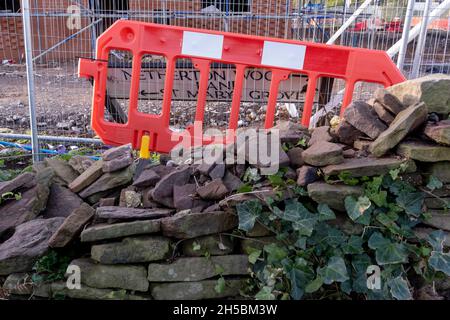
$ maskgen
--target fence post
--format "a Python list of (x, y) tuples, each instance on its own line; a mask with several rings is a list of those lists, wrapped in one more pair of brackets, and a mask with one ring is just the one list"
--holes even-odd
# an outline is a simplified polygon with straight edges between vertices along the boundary
[(29, 108), (30, 124), (31, 133), (32, 155), (33, 163), (40, 160), (38, 139), (37, 134), (37, 127), (35, 107), (35, 97), (34, 78), (33, 69), (32, 50), (31, 27), (29, 0), (22, 0), (22, 5), (23, 25), (25, 54), (26, 60), (27, 82), (27, 87)]
[(399, 53), (397, 60), (397, 66), (403, 73), (403, 68), (407, 50), (409, 34), (414, 8), (415, 2), (415, 0), (408, 0), (407, 9), (403, 29), (401, 41), (401, 45)]
[(419, 76), (420, 66), (423, 55), (427, 34), (428, 22), (430, 13), (431, 5), (431, 0), (426, 0), (425, 5), (419, 36), (413, 61), (412, 70), (410, 75), (411, 79), (417, 78)]
[(90, 19), (90, 22), (92, 26), (91, 31), (91, 44), (92, 58), (96, 58), (96, 46), (97, 30), (98, 26), (97, 24), (93, 24), (95, 20), (95, 10), (96, 6), (95, 4), (95, 0), (89, 0), (89, 9), (92, 16)]

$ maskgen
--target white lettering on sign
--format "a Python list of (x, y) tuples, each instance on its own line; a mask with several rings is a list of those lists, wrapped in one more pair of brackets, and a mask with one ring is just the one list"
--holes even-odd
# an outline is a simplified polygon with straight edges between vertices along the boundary
[[(266, 102), (268, 98), (271, 78), (271, 72), (263, 69), (247, 69), (244, 75), (244, 80), (241, 100), (244, 102)], [(236, 72), (234, 68), (213, 68), (210, 70), (207, 94), (208, 101), (231, 101), (233, 94), (235, 76)], [(183, 100), (196, 101), (198, 96), (200, 73), (198, 70), (190, 68), (176, 68), (174, 75), (174, 79), (172, 97), (173, 100)], [(144, 100), (163, 100), (165, 74), (166, 70), (162, 68), (142, 68), (140, 78), (139, 99)], [(129, 99), (129, 94), (132, 72), (131, 68), (108, 68), (107, 88), (108, 93), (112, 98), (125, 99)], [(297, 74), (293, 74), (290, 78), (280, 83), (277, 102), (303, 102), (307, 83), (307, 77)]]
[(292, 69), (297, 69), (299, 70), (303, 69), (304, 62), (306, 49), (306, 46), (286, 43), (277, 42), (269, 41), (264, 41), (264, 45), (263, 50), (261, 64), (271, 66)]
[(182, 55), (188, 55), (200, 57), (217, 59), (221, 59), (222, 55), (223, 41), (223, 35), (218, 35), (202, 33), (186, 31), (183, 32), (182, 51)]

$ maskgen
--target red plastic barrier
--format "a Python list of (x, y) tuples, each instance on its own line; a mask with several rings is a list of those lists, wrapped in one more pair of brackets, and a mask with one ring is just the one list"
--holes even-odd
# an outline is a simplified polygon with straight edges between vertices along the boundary
[[(355, 83), (359, 81), (378, 83), (386, 87), (404, 81), (404, 77), (384, 51), (373, 50), (278, 39), (155, 24), (124, 20), (118, 20), (97, 39), (97, 60), (79, 59), (79, 76), (94, 78), (94, 87), (92, 117), (92, 127), (106, 144), (117, 145), (131, 142), (134, 148), (139, 149), (142, 135), (150, 135), (150, 151), (169, 152), (178, 142), (173, 140), (173, 132), (169, 127), (171, 99), (176, 59), (189, 57), (200, 73), (198, 97), (195, 118), (197, 122), (203, 123), (205, 105), (207, 93), (210, 64), (214, 62), (235, 64), (236, 72), (228, 129), (237, 129), (245, 70), (249, 67), (265, 68), (272, 72), (265, 122), (265, 129), (273, 126), (279, 83), (287, 79), (291, 73), (302, 73), (309, 77), (301, 123), (305, 126), (309, 125), (318, 77), (328, 77), (342, 79), (346, 81), (342, 112), (351, 101)], [(110, 50), (129, 50), (133, 55), (128, 120), (126, 124), (112, 123), (104, 120), (104, 111), (108, 66), (107, 61)], [(166, 74), (161, 114), (157, 115), (140, 113), (137, 108), (141, 67), (141, 59), (144, 54), (152, 54), (166, 56)], [(192, 142), (203, 144), (211, 143), (211, 139), (203, 137), (192, 137)], [(186, 130), (193, 133), (193, 126), (188, 126)], [(224, 143), (231, 141), (225, 138)]]

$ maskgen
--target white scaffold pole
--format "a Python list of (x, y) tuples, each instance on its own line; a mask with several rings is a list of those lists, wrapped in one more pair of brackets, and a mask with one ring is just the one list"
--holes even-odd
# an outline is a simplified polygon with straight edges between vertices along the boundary
[(330, 38), (326, 43), (327, 44), (334, 44), (335, 42), (341, 35), (353, 22), (362, 12), (366, 7), (368, 7), (372, 0), (366, 0), (366, 1), (362, 3), (360, 7), (356, 10), (354, 12), (343, 24)]
[(422, 22), (417, 43), (413, 61), (412, 70), (410, 76), (413, 79), (418, 77), (419, 75), (421, 62), (422, 60), (427, 34), (427, 30), (430, 12), (431, 6), (431, 0), (426, 0), (425, 5), (424, 14), (423, 12)]
[[(450, 0), (445, 0), (429, 14), (428, 24), (430, 24), (435, 20), (439, 18), (447, 12), (450, 8)], [(408, 43), (410, 42), (419, 35), (420, 30), (423, 23), (423, 20), (422, 22), (418, 24), (410, 30), (408, 38)], [(402, 39), (401, 39), (395, 43), (391, 48), (389, 48), (386, 52), (391, 58), (395, 56), (399, 51), (402, 44)]]
[(34, 80), (33, 67), (32, 50), (31, 27), (30, 8), (29, 4), (29, 0), (22, 0), (23, 27), (24, 37), (24, 42), (26, 62), (27, 80), (28, 99), (31, 135), (32, 155), (33, 162), (36, 162), (40, 160), (39, 151), (38, 137), (36, 116), (35, 103), (35, 93)]
[(404, 62), (405, 60), (408, 43), (409, 33), (413, 14), (415, 2), (415, 0), (408, 0), (407, 8), (403, 30), (401, 41), (401, 44), (398, 57), (397, 60), (397, 66), (399, 70), (403, 71)]

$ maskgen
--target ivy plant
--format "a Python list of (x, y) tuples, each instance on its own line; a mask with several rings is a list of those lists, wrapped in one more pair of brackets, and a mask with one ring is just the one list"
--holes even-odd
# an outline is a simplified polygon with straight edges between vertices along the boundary
[[(424, 194), (402, 180), (398, 171), (389, 174), (370, 178), (354, 179), (342, 174), (339, 179), (353, 185), (357, 184), (363, 186), (364, 194), (357, 198), (350, 196), (345, 198), (346, 213), (337, 213), (324, 203), (317, 205), (303, 192), (296, 192), (297, 198), (280, 201), (275, 199), (251, 200), (238, 204), (239, 229), (248, 233), (257, 221), (276, 234), (276, 239), (271, 243), (258, 248), (247, 247), (249, 262), (252, 266), (252, 279), (248, 290), (257, 299), (392, 299), (407, 300), (413, 298), (412, 280), (419, 278), (427, 282), (450, 275), (450, 253), (444, 251), (445, 234), (439, 230), (431, 233), (427, 239), (419, 239), (413, 231), (413, 227), (426, 219), (428, 215), (422, 211)], [(380, 288), (368, 288), (368, 270), (369, 266), (379, 268)], [(439, 187), (440, 183), (433, 178), (430, 182), (430, 187)]]

